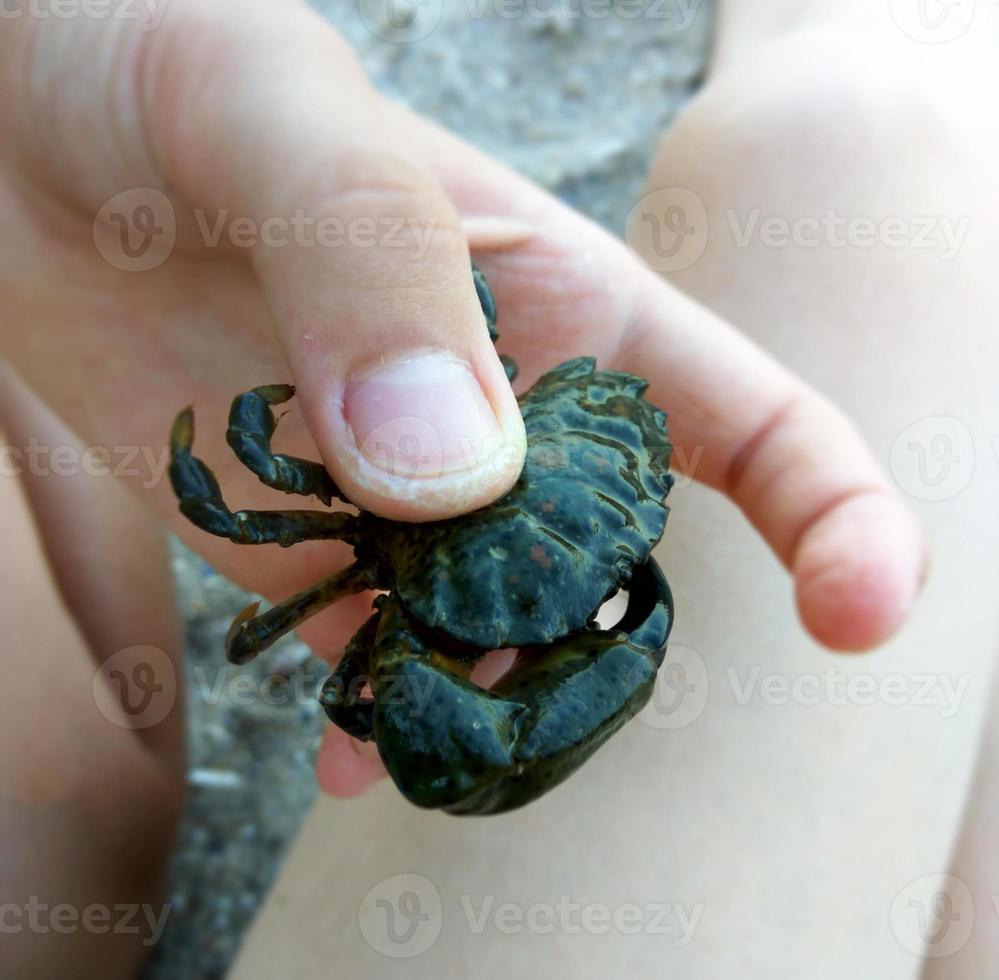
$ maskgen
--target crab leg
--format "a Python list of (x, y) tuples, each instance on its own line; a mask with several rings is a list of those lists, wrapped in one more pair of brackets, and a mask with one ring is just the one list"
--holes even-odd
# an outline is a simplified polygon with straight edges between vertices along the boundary
[(370, 569), (355, 563), (320, 582), (303, 590), (258, 616), (259, 602), (252, 603), (235, 618), (226, 636), (226, 653), (230, 662), (240, 664), (247, 663), (304, 621), (345, 596), (365, 591), (376, 586), (375, 578)]
[(170, 442), (171, 460), (169, 471), (172, 484), (180, 503), (180, 511), (201, 529), (241, 544), (257, 544), (276, 543), (286, 547), (303, 540), (322, 539), (337, 539), (351, 541), (357, 524), (357, 518), (343, 512), (297, 511), (230, 511), (224, 502), (218, 482), (209, 468), (190, 452), (194, 436), (193, 411), (189, 408), (179, 414), (172, 429)]
[(272, 385), (259, 387), (238, 396), (232, 403), (226, 440), (239, 460), (258, 476), (265, 485), (286, 493), (305, 496), (314, 495), (329, 507), (333, 497), (346, 500), (324, 467), (319, 463), (273, 452), (270, 442), (278, 424), (271, 407), (289, 401), (296, 393), (292, 385)]
[[(477, 293), (487, 324), (491, 340), (495, 344), (499, 338), (497, 326), (497, 308), (493, 292), (483, 272), (473, 263), (472, 267), (473, 279)], [(503, 365), (509, 381), (513, 383), (518, 373), (518, 367), (515, 361), (508, 356), (500, 354), (500, 360)]]

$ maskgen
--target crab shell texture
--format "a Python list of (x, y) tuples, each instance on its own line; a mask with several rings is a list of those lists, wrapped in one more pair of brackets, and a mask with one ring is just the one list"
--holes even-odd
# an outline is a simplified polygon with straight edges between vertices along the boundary
[(597, 371), (591, 357), (566, 362), (542, 377), (520, 400), (528, 440), (525, 466), (517, 483), (505, 496), (487, 507), (452, 520), (417, 525), (383, 524), (369, 540), (379, 553), (372, 558), (384, 567), (407, 610), (417, 621), (460, 642), (483, 650), (550, 643), (590, 624), (602, 603), (627, 584), (635, 567), (645, 562), (663, 533), (668, 510), (663, 502), (673, 482), (668, 472), (670, 453), (665, 414), (643, 398), (646, 380), (621, 372)]

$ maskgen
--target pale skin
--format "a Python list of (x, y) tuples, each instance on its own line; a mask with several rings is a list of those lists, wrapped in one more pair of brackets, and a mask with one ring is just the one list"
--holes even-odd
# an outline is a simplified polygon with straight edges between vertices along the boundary
[[(817, 211), (976, 214), (958, 257), (944, 266), (913, 250), (783, 250), (713, 234), (703, 258), (666, 283), (621, 244), (493, 162), (372, 93), (340, 39), (297, 6), (172, 5), (163, 25), (139, 43), (116, 25), (75, 24), (73, 36), (38, 35), (28, 94), (2, 103), (5, 157), (0, 194), (7, 229), (0, 266), (12, 364), (45, 403), (9, 379), (1, 420), (12, 446), (33, 436), (59, 444), (160, 446), (175, 409), (192, 400), (200, 412), (199, 449), (245, 506), (275, 507), (273, 497), (229, 463), (222, 436), (228, 399), (262, 382), (295, 380), (302, 399), (281, 432), (289, 451), (319, 455), (355, 501), (373, 510), (412, 520), (448, 515), (495, 497), (517, 473), (520, 440), (512, 397), (484, 330), (467, 270), (469, 240), (498, 294), (504, 349), (519, 359), (527, 383), (557, 361), (584, 352), (651, 378), (653, 400), (669, 409), (679, 462), (697, 459), (696, 480), (726, 494), (744, 514), (701, 490), (680, 490), (663, 557), (685, 613), (677, 640), (704, 655), (714, 690), (728, 690), (725, 669), (818, 674), (829, 662), (816, 646), (862, 651), (889, 639), (912, 611), (928, 566), (921, 521), (878, 461), (905, 426), (927, 415), (953, 415), (984, 434), (996, 408), (990, 385), (996, 306), (988, 245), (995, 212), (975, 181), (996, 159), (993, 67), (977, 24), (956, 47), (917, 45), (867, 8), (773, 1), (753, 12), (723, 9), (715, 64), (706, 88), (666, 138), (648, 186), (691, 188), (725, 228), (725, 208), (794, 216)], [(304, 974), (323, 959), (370, 972), (373, 953), (352, 927), (359, 899), (377, 880), (414, 869), (450, 893), (495, 894), (529, 903), (558, 898), (543, 869), (576, 866), (576, 900), (703, 903), (705, 919), (689, 945), (665, 947), (650, 936), (528, 938), (524, 962), (604, 975), (621, 959), (675, 963), (685, 976), (769, 975), (777, 959), (813, 976), (918, 976), (920, 965), (885, 926), (893, 896), (910, 880), (948, 866), (970, 789), (998, 624), (965, 584), (995, 579), (994, 479), (985, 462), (957, 500), (920, 509), (934, 544), (935, 570), (914, 624), (877, 656), (898, 672), (948, 671), (975, 679), (954, 718), (868, 706), (803, 711), (713, 697), (697, 724), (670, 734), (633, 726), (558, 795), (500, 823), (449, 823), (405, 809), (383, 786), (352, 804), (318, 808), (278, 889), (296, 899), (266, 913), (238, 974), (266, 976), (275, 933), (296, 930)], [(132, 519), (111, 481), (1, 480), (19, 571), (6, 590), (20, 706), (3, 721), (10, 742), (30, 727), (37, 764), (2, 772), (8, 835), (31, 817), (34, 861), (2, 870), (13, 895), (53, 879), (50, 842), (86, 834), (79, 801), (101, 786), (110, 834), (161, 815), (141, 879), (127, 850), (108, 858), (101, 895), (148, 894), (180, 789), (174, 735), (133, 737), (92, 710), (92, 665), (133, 642), (177, 650), (156, 526), (135, 507), (136, 532), (83, 543), (98, 521)], [(113, 268), (94, 251), (90, 220), (106, 199), (128, 186), (171, 186), (181, 216), (195, 206), (262, 217), (295, 209), (422, 217), (439, 228), (424, 259), (345, 247), (332, 264), (322, 250), (208, 250), (183, 226), (180, 246), (161, 268), (140, 275)], [(347, 430), (366, 410), (350, 405), (373, 366), (414, 351), (446, 351), (467, 363), (494, 418), (499, 462), (406, 486), (375, 474)], [(259, 558), (184, 526), (165, 483), (142, 495), (152, 510), (226, 574), (276, 600), (342, 565), (345, 555), (323, 543)], [(377, 764), (331, 730), (319, 759), (319, 782), (335, 796), (357, 795), (379, 776)], [(488, 936), (457, 930), (414, 964), (435, 976), (459, 949), (499, 976)], [(329, 656), (366, 603), (359, 601), (316, 618), (302, 636)], [(3, 85), (23, 76), (35, 25), (19, 23), (0, 37)], [(25, 772), (71, 770), (75, 778), (43, 812)], [(96, 875), (62, 860), (52, 888), (78, 902)], [(87, 574), (65, 547), (66, 512), (91, 507), (79, 539)], [(70, 688), (51, 713), (51, 672), (39, 671), (38, 648), (47, 649)], [(372, 831), (340, 855), (331, 823), (358, 820)], [(139, 71), (140, 89), (125, 85), (96, 51), (114, 52)], [(69, 64), (88, 65), (74, 89), (52, 94), (48, 83)], [(86, 768), (65, 757), (86, 723), (94, 728)], [(34, 937), (31, 953), (62, 957), (68, 944)], [(97, 941), (92, 956), (136, 956), (140, 950)], [(320, 845), (338, 874), (332, 886), (313, 859)], [(989, 936), (984, 923), (959, 956), (970, 956)], [(801, 628), (778, 560), (793, 576)], [(77, 436), (61, 431), (52, 411), (70, 419)], [(608, 834), (621, 851), (607, 867)]]

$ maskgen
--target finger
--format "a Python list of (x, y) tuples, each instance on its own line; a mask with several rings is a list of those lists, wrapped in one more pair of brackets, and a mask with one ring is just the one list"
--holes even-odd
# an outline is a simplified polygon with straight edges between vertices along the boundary
[(213, 215), (244, 216), (248, 228), (272, 233), (254, 235), (249, 253), (271, 309), (297, 387), (302, 409), (328, 468), (349, 498), (370, 511), (401, 519), (441, 518), (485, 504), (510, 487), (522, 468), (525, 440), (520, 412), (489, 337), (470, 274), (468, 250), (454, 206), (429, 172), (394, 141), (393, 109), (369, 87), (348, 49), (319, 16), (297, 5), (223, 2), (172, 7), (148, 53), (146, 109), (150, 142), (164, 176), (189, 202)]
[[(797, 602), (804, 624), (817, 640), (834, 649), (863, 650), (880, 644), (901, 626), (923, 583), (927, 562), (926, 540), (915, 518), (844, 415), (726, 323), (641, 266), (620, 242), (555, 200), (425, 121), (410, 118), (407, 136), (424, 154), (460, 205), (472, 216), (486, 246), (496, 248), (498, 298), (510, 321), (527, 328), (532, 348), (542, 336), (555, 354), (562, 339), (571, 344), (573, 353), (597, 353), (609, 363), (651, 379), (649, 398), (669, 411), (674, 467), (733, 497), (794, 576)], [(571, 311), (564, 302), (567, 293), (574, 298)]]
[(360, 743), (336, 727), (332, 726), (324, 732), (316, 764), (317, 780), (321, 789), (331, 796), (343, 798), (358, 796), (387, 774), (373, 743)]
[(722, 320), (649, 273), (640, 289), (631, 328), (621, 341), (622, 365), (652, 379), (651, 398), (670, 409), (671, 436), (678, 450), (673, 463), (735, 500), (794, 576), (799, 612), (806, 627), (821, 643), (838, 650), (863, 650), (883, 642), (901, 626), (921, 588), (927, 560), (925, 537), (914, 515), (890, 483), (852, 424), (832, 405)]

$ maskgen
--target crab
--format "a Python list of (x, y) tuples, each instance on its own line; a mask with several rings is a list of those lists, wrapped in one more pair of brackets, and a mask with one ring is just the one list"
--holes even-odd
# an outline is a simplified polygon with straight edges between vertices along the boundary
[[(519, 398), (527, 434), (526, 464), (514, 487), (492, 505), (453, 519), (417, 524), (334, 510), (230, 511), (211, 470), (191, 453), (195, 426), (191, 408), (179, 413), (172, 430), (170, 476), (182, 513), (201, 529), (237, 543), (292, 545), (303, 540), (338, 539), (354, 546), (354, 563), (261, 614), (256, 603), (237, 616), (226, 638), (227, 656), (234, 663), (246, 663), (310, 616), (344, 596), (375, 589), (374, 613), (354, 635), (319, 698), (330, 720), (356, 739), (375, 742), (385, 767), (402, 794), (415, 805), (456, 814), (494, 814), (527, 804), (567, 778), (649, 701), (674, 617), (670, 589), (651, 552), (664, 530), (671, 484), (666, 416), (643, 397), (648, 382), (631, 374), (598, 370), (592, 358), (579, 358), (555, 367)], [(291, 385), (269, 385), (237, 396), (231, 409), (226, 440), (238, 458), (266, 485), (287, 494), (346, 500), (321, 464), (273, 452), (271, 443), (277, 423), (273, 409), (294, 397)], [(489, 651), (518, 648), (513, 667), (488, 690), (472, 682), (470, 671)], [(602, 605), (619, 591), (627, 591), (627, 609), (614, 628), (601, 628), (596, 617)], [(490, 335), (497, 341), (495, 301), (482, 272), (472, 271)], [(511, 381), (517, 365), (502, 357)]]

